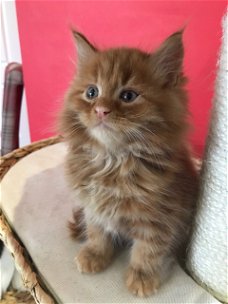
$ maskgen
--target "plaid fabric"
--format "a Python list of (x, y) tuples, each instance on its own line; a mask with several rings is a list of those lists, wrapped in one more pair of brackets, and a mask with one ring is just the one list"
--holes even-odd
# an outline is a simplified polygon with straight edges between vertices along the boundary
[(22, 68), (21, 64), (15, 63), (11, 63), (6, 67), (5, 74), (4, 86), (3, 103), (2, 120), (1, 149), (1, 156), (19, 147), (19, 130), (20, 114), (21, 106), (23, 91), (23, 77)]

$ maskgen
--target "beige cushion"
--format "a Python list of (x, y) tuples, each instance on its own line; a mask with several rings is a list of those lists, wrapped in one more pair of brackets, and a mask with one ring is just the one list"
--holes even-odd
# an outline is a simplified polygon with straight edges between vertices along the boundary
[(69, 237), (67, 226), (67, 222), (72, 216), (73, 203), (64, 176), (63, 164), (66, 152), (65, 144), (56, 144), (35, 152), (24, 158), (11, 168), (2, 181), (2, 208), (5, 214), (29, 252), (50, 291), (63, 303), (220, 303), (192, 280), (179, 266), (175, 265), (172, 274), (156, 295), (143, 299), (135, 297), (128, 292), (124, 283), (124, 272), (127, 267), (129, 253), (126, 251), (121, 253), (107, 270), (99, 274), (90, 275), (80, 274), (77, 270), (74, 262), (74, 258), (81, 245)]

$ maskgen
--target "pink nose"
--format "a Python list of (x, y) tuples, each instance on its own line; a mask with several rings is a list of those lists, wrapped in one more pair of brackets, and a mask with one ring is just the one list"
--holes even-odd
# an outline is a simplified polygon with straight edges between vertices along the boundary
[(99, 118), (103, 118), (109, 114), (111, 112), (109, 108), (101, 106), (97, 106), (96, 108), (95, 106), (95, 111), (96, 113)]

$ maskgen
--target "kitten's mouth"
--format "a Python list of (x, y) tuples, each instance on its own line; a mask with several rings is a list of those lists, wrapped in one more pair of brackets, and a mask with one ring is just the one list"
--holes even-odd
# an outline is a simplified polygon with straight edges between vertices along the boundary
[(101, 121), (94, 126), (96, 128), (100, 127), (98, 128), (100, 128), (111, 131), (113, 130), (108, 124), (103, 121)]

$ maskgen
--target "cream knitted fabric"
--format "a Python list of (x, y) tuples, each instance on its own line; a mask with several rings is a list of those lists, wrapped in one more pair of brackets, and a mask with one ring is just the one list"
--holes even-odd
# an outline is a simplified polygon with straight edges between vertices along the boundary
[(223, 21), (223, 38), (216, 84), (216, 89), (210, 129), (207, 144), (205, 159), (203, 163), (203, 167), (201, 183), (201, 191), (199, 201), (198, 212), (196, 217), (195, 228), (189, 254), (188, 268), (196, 279), (209, 289), (219, 299), (223, 301), (227, 301), (227, 268), (227, 175), (227, 84), (227, 16)]

